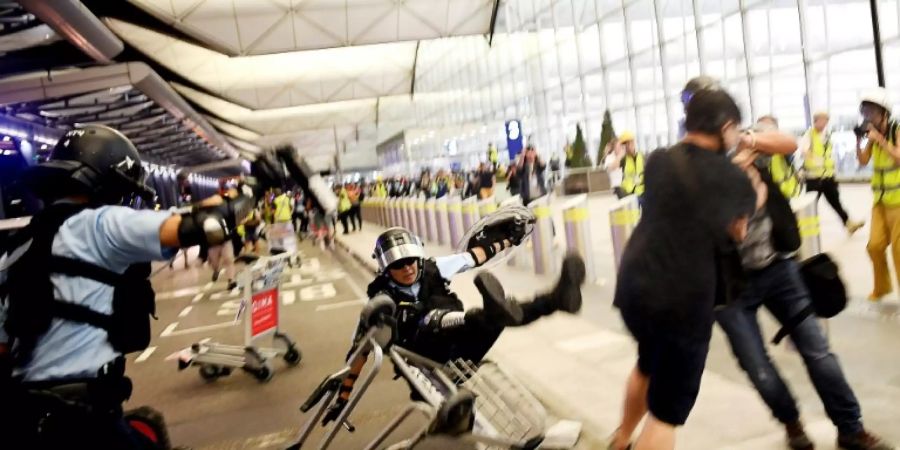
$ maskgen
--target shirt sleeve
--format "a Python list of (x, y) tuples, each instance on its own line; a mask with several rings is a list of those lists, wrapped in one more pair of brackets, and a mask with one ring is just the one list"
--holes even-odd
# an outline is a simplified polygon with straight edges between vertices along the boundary
[(464, 272), (476, 266), (474, 259), (468, 252), (434, 258), (437, 266), (442, 277), (447, 280), (456, 274)]
[(112, 267), (124, 267), (135, 263), (168, 259), (177, 252), (177, 248), (165, 249), (161, 246), (159, 233), (162, 223), (173, 215), (169, 212), (153, 211), (146, 210), (138, 211), (124, 207), (113, 206), (97, 209), (92, 230), (96, 235), (97, 250), (103, 258)]

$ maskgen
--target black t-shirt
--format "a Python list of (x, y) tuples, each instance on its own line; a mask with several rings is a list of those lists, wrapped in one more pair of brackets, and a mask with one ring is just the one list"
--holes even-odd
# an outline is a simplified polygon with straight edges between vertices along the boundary
[(723, 155), (686, 144), (679, 144), (667, 150), (654, 152), (648, 159), (645, 170), (646, 188), (641, 219), (627, 245), (621, 262), (614, 303), (622, 312), (638, 319), (652, 322), (652, 328), (690, 338), (709, 339), (714, 319), (713, 310), (716, 299), (716, 252), (729, 246), (727, 227), (735, 218), (754, 213), (756, 194), (747, 176)]

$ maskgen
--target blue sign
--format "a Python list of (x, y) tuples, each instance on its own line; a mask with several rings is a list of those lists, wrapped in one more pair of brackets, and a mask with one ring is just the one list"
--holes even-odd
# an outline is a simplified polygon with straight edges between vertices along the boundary
[(513, 161), (523, 148), (523, 141), (521, 123), (519, 120), (515, 119), (506, 122), (505, 127), (505, 133), (506, 135), (508, 152), (510, 161)]

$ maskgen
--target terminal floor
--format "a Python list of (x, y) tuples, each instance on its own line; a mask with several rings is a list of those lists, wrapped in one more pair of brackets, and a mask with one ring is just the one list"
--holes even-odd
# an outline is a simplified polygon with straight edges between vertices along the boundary
[[(235, 298), (222, 294), (224, 281), (209, 286), (210, 271), (193, 260), (186, 271), (180, 258), (172, 271), (165, 268), (154, 280), (158, 294), (159, 321), (155, 323), (154, 350), (150, 354), (132, 355), (129, 370), (136, 386), (131, 405), (149, 404), (165, 412), (175, 443), (201, 449), (281, 448), (306, 417), (296, 409), (324, 376), (338, 369), (346, 352), (369, 271), (352, 258), (366, 261), (379, 228), (368, 225), (364, 232), (339, 237), (345, 250), (323, 252), (303, 244), (307, 265), (299, 270), (292, 303), (283, 307), (282, 326), (299, 344), (305, 356), (299, 367), (289, 368), (278, 360), (274, 378), (264, 385), (240, 371), (210, 384), (202, 380), (194, 367), (181, 372), (169, 355), (202, 339), (240, 344), (242, 329), (225, 325), (233, 316)], [(597, 441), (616, 427), (625, 375), (634, 362), (634, 348), (611, 303), (615, 275), (606, 210), (615, 201), (607, 196), (590, 197), (592, 246), (597, 280), (585, 287), (585, 308), (579, 317), (560, 315), (525, 328), (507, 331), (489, 356), (520, 377), (558, 415), (585, 422), (585, 432), (580, 448), (601, 448)], [(896, 296), (880, 307), (863, 300), (871, 287), (871, 270), (865, 250), (868, 226), (849, 238), (823, 198), (820, 205), (824, 249), (838, 259), (853, 301), (847, 312), (829, 322), (831, 343), (862, 406), (866, 425), (896, 444), (900, 444), (900, 324)], [(716, 330), (699, 402), (686, 427), (679, 431), (679, 449), (730, 449), (757, 450), (783, 448), (781, 431), (737, 365), (720, 331)], [(407, 389), (402, 383), (390, 380), (390, 371), (385, 369), (353, 418), (358, 430), (353, 436), (342, 432), (333, 449), (359, 449), (407, 401)], [(820, 449), (834, 449), (834, 432), (797, 354), (783, 344), (769, 351), (797, 398), (811, 434)], [(553, 283), (553, 275), (536, 276), (526, 263), (516, 267), (498, 266), (491, 268), (514, 295), (527, 296)], [(851, 216), (868, 219), (871, 195), (864, 185), (842, 185), (842, 196)], [(452, 286), (470, 306), (478, 305), (470, 274), (461, 276)], [(767, 337), (776, 331), (775, 324), (765, 312), (759, 315)], [(450, 252), (449, 247), (430, 243), (427, 248), (432, 255)], [(558, 233), (557, 251), (561, 254), (564, 247), (563, 233)], [(433, 448), (454, 449), (453, 443), (435, 443)], [(412, 425), (396, 435), (409, 435)], [(557, 210), (566, 201), (555, 201)], [(566, 229), (560, 220), (555, 229)], [(335, 288), (315, 287), (330, 283)]]

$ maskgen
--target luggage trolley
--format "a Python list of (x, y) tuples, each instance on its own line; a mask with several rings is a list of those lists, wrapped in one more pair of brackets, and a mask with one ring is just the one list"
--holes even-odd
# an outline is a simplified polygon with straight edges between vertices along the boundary
[[(399, 376), (407, 381), (413, 391), (414, 401), (392, 420), (378, 436), (366, 446), (366, 450), (376, 450), (406, 420), (418, 413), (427, 418), (427, 424), (411, 437), (388, 448), (396, 450), (412, 448), (429, 436), (447, 436), (466, 442), (478, 444), (480, 448), (523, 449), (535, 449), (544, 439), (547, 419), (545, 410), (538, 400), (520, 383), (494, 363), (484, 362), (479, 365), (460, 360), (441, 364), (392, 344), (395, 331), (387, 319), (394, 315), (395, 303), (385, 296), (376, 296), (363, 309), (361, 320), (369, 327), (367, 333), (356, 344), (356, 349), (348, 360), (352, 362), (357, 356), (372, 353), (374, 362), (368, 373), (360, 379), (353, 394), (335, 422), (326, 427), (325, 434), (316, 449), (324, 450), (329, 447), (341, 427), (353, 432), (356, 428), (349, 422), (349, 417), (379, 371), (387, 353)], [(349, 364), (325, 379), (300, 408), (305, 413), (318, 406), (300, 431), (296, 440), (287, 450), (299, 450), (336, 397), (339, 388), (351, 370)]]
[[(280, 356), (290, 366), (298, 365), (302, 357), (299, 347), (286, 335), (278, 330), (280, 313), (279, 294), (279, 286), (284, 268), (294, 255), (290, 253), (283, 253), (278, 255), (260, 258), (253, 264), (248, 266), (238, 277), (238, 283), (243, 292), (241, 303), (234, 321), (243, 320), (244, 326), (244, 345), (229, 345), (211, 342), (193, 344), (179, 354), (178, 363), (179, 370), (183, 370), (191, 366), (198, 366), (200, 375), (204, 380), (213, 381), (220, 377), (229, 375), (234, 368), (239, 368), (251, 374), (261, 382), (269, 381), (274, 374), (270, 359)], [(259, 340), (268, 336), (272, 337), (278, 348), (263, 348), (253, 345)]]

